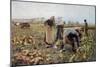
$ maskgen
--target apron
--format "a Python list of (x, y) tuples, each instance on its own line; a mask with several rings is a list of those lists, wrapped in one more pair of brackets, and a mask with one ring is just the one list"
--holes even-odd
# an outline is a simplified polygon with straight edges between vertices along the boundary
[(46, 40), (45, 41), (49, 44), (53, 44), (55, 39), (55, 32), (53, 28), (53, 27), (46, 26), (46, 30), (45, 28), (46, 34)]

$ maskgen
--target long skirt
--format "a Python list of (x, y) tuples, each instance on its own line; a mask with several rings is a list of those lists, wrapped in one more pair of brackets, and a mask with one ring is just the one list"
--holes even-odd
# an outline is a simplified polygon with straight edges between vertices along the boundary
[(55, 38), (54, 33), (54, 29), (51, 27), (47, 28), (46, 28), (45, 41), (48, 45), (52, 45), (54, 42)]

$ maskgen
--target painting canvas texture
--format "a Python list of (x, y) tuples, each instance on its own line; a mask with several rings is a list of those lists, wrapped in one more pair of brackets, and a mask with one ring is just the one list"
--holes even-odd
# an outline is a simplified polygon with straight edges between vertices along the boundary
[(96, 14), (96, 6), (94, 5), (69, 4), (61, 3), (49, 3), (43, 2), (25, 1), (11, 1), (11, 24), (10, 22), (11, 30), (11, 63), (12, 67), (17, 66), (23, 66), (38, 65), (57, 64), (64, 63), (68, 63), (85, 62), (96, 61)]

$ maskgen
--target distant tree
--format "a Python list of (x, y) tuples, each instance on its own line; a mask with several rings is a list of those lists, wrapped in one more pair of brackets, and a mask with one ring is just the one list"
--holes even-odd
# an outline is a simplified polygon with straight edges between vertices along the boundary
[(41, 18), (41, 22), (44, 22), (44, 19), (46, 18), (42, 17)]
[(66, 24), (65, 20), (63, 23)]
[(76, 25), (79, 26), (81, 24), (77, 21), (76, 20)]
[(68, 26), (73, 26), (75, 24), (71, 21), (68, 21)]

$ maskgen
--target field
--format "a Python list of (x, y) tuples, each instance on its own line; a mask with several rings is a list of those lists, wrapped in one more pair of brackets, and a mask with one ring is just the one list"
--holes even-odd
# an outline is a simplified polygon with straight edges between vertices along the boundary
[[(30, 28), (28, 28), (22, 29), (18, 26), (11, 25), (11, 53), (12, 53), (11, 57), (11, 61), (13, 65), (33, 65), (44, 64), (48, 64), (65, 63), (79, 62), (82, 61), (80, 62), (95, 61), (96, 59), (96, 34), (95, 29), (89, 29), (88, 34), (90, 35), (86, 36), (84, 34), (81, 40), (81, 44), (79, 48), (78, 48), (76, 53), (75, 53), (71, 50), (71, 46), (66, 44), (65, 45), (65, 49), (67, 49), (63, 52), (60, 52), (59, 49), (51, 48), (46, 48), (46, 45), (44, 43), (44, 37), (45, 31), (44, 33), (44, 28), (43, 24), (39, 23), (31, 23), (31, 24)], [(56, 31), (54, 27), (54, 32)]]

